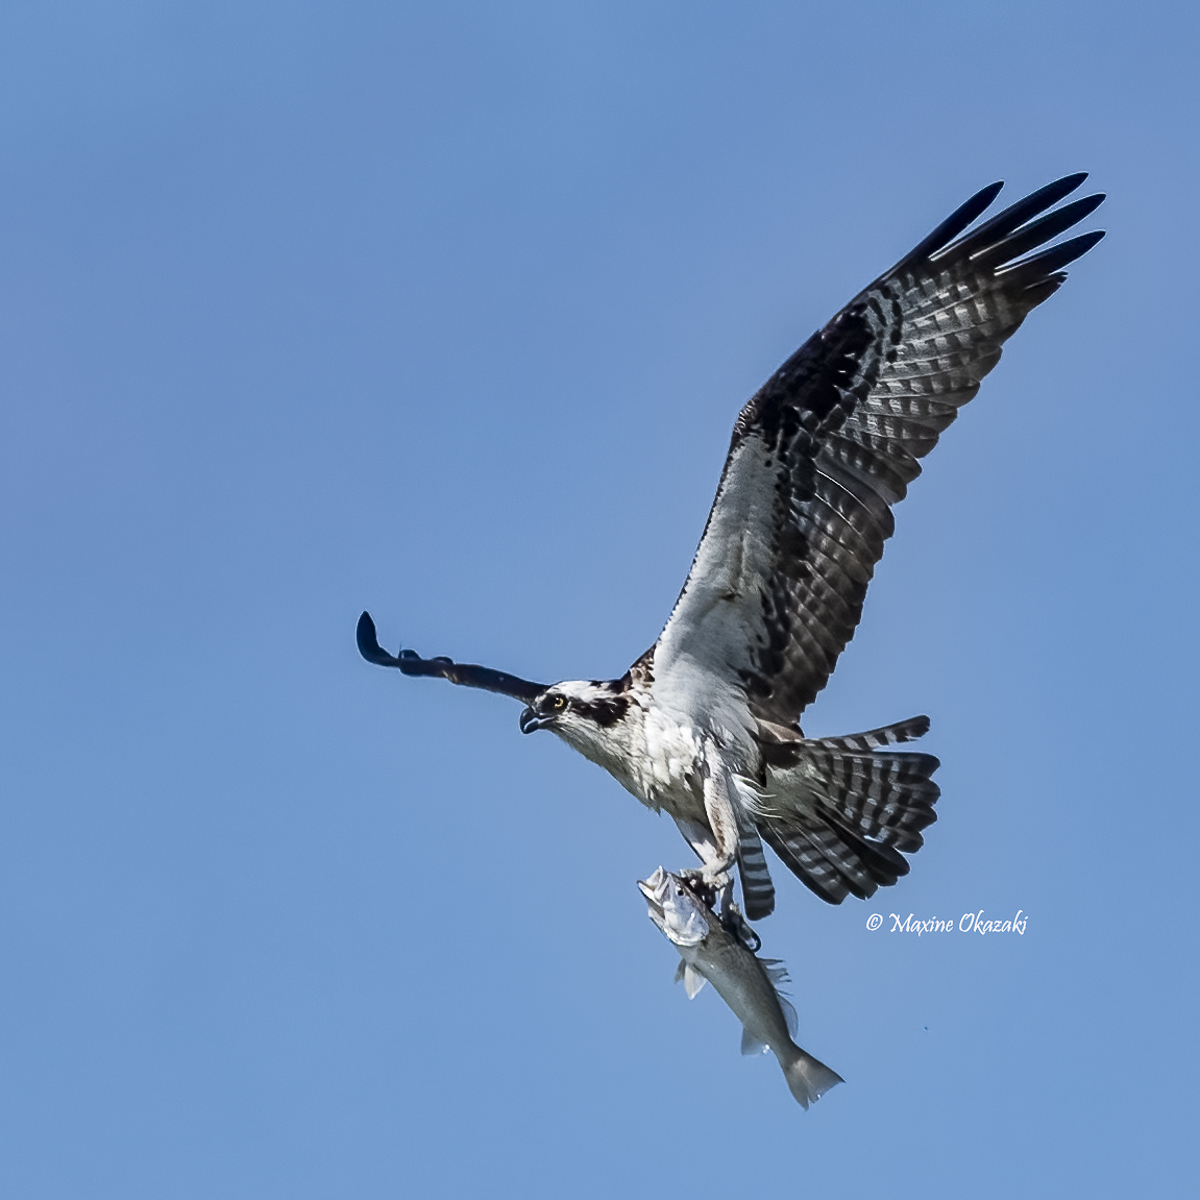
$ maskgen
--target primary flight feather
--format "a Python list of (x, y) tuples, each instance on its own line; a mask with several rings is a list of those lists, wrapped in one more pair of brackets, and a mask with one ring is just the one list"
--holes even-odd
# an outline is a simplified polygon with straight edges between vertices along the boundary
[(739, 866), (746, 915), (753, 920), (771, 913), (775, 901), (763, 841), (816, 894), (833, 904), (893, 883), (910, 869), (904, 855), (920, 848), (938, 796), (933, 756), (891, 749), (928, 731), (926, 717), (843, 738), (805, 739), (798, 719), (826, 683), (857, 626), (870, 579), (894, 527), (892, 509), (921, 471), (920, 463), (1000, 358), (1002, 344), (1066, 279), (1063, 269), (1104, 237), (1098, 230), (1038, 250), (1090, 214), (1104, 198), (1098, 194), (1054, 208), (1087, 177), (1082, 173), (1061, 178), (969, 230), (999, 194), (999, 182), (974, 195), (886, 273), (862, 291), (784, 363), (740, 412), (713, 506), (688, 578), (659, 640), (618, 680), (537, 684), (487, 668), (381, 650), (370, 615), (360, 617), (356, 640), (365, 659), (413, 675), (432, 675), (522, 699), (521, 729), (549, 729), (613, 775), (645, 805), (669, 812), (701, 860), (704, 880), (726, 890)]

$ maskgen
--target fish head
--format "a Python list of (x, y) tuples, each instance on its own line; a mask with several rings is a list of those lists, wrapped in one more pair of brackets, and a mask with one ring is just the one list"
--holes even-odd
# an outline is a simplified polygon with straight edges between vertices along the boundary
[(681, 948), (697, 946), (708, 936), (710, 927), (708, 914), (703, 904), (691, 891), (683, 880), (659, 867), (646, 881), (638, 881), (638, 886), (648, 903), (648, 915), (672, 943)]

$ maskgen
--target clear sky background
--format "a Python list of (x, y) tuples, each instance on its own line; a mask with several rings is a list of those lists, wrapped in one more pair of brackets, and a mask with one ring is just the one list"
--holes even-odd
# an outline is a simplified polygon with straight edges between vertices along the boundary
[[(718, 1194), (922, 1197), (1184, 1195), (1196, 1181), (1197, 513), (1198, 18), (1193, 4), (988, 3), (101, 3), (9, 2), (0, 14), (0, 1194), (16, 1198), (286, 1198)], [(1110, 234), (1018, 335), (904, 503), (857, 637), (804, 725), (813, 734), (850, 732), (927, 711), (944, 796), (911, 876), (867, 902), (825, 907), (779, 867), (779, 910), (761, 929), (765, 952), (789, 963), (803, 1044), (848, 1080), (806, 1115), (790, 1099), (774, 1061), (740, 1059), (736, 1021), (709, 989), (689, 1005), (633, 881), (689, 859), (678, 833), (550, 735), (520, 736), (514, 702), (368, 667), (353, 649), (354, 620), (369, 606), (384, 640), (545, 679), (617, 676), (657, 635), (690, 564), (740, 405), (801, 341), (977, 188), (1004, 177), (1009, 199), (1080, 168), (1111, 198), (1089, 224)], [(868, 933), (870, 913), (951, 917), (1028, 915), (1024, 937)]]

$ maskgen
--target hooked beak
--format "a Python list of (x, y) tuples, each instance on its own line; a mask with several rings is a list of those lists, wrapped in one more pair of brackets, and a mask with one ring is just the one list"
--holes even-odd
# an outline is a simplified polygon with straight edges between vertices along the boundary
[(535, 710), (532, 706), (528, 706), (523, 709), (519, 719), (519, 725), (520, 729), (523, 734), (528, 734), (542, 727), (541, 719)]

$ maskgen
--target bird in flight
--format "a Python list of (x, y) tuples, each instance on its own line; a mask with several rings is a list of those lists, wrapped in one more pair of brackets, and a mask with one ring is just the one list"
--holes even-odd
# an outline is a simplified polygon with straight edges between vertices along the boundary
[(539, 684), (484, 667), (382, 649), (368, 612), (358, 620), (357, 647), (369, 662), (505, 694), (522, 701), (521, 731), (549, 730), (606, 770), (646, 806), (669, 813), (702, 862), (693, 874), (728, 897), (737, 865), (746, 917), (757, 920), (774, 910), (774, 892), (763, 843), (816, 895), (835, 905), (851, 894), (864, 899), (906, 874), (934, 813), (936, 757), (891, 748), (923, 736), (930, 724), (924, 716), (847, 737), (805, 738), (799, 719), (826, 683), (860, 619), (868, 585), (894, 527), (892, 510), (921, 471), (920, 462), (976, 391), (1027, 314), (1062, 286), (1066, 267), (1104, 237), (1098, 230), (1041, 249), (1090, 214), (1105, 198), (1098, 194), (1058, 206), (1087, 176), (1080, 172), (1051, 183), (974, 228), (1003, 186), (996, 182), (970, 198), (902, 259), (852, 300), (785, 362), (741, 411), (711, 511), (688, 578), (660, 637), (619, 679)]

